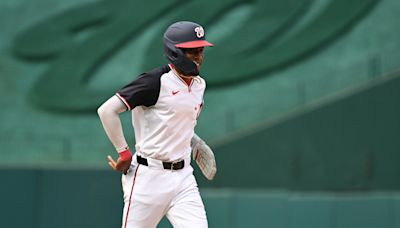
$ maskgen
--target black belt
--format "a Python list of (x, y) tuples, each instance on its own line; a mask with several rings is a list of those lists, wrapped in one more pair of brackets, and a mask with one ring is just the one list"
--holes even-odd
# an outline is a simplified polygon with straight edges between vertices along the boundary
[[(173, 170), (179, 170), (184, 168), (184, 160), (182, 160), (178, 162), (162, 162), (164, 169)], [(142, 156), (137, 155), (137, 161), (138, 163), (143, 165), (148, 166), (148, 162), (146, 158), (140, 157)]]

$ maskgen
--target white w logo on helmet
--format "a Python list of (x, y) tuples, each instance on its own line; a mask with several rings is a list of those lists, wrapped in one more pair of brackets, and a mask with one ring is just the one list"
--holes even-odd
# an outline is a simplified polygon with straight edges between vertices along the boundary
[(199, 26), (201, 27), (197, 27), (193, 30), (196, 32), (196, 36), (199, 38), (205, 37), (204, 36), (204, 31), (203, 27)]

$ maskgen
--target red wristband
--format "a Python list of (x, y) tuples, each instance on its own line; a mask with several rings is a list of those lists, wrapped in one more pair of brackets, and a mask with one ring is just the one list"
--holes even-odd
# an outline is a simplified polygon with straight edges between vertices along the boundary
[(132, 154), (129, 148), (126, 149), (126, 150), (119, 152), (119, 157), (122, 158), (120, 159), (125, 161), (131, 159), (132, 155)]

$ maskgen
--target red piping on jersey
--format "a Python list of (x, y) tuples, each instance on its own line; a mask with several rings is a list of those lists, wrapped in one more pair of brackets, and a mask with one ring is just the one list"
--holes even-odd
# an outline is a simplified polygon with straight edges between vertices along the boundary
[(199, 108), (196, 119), (198, 119), (199, 116), (202, 110), (204, 101), (204, 99), (201, 104), (200, 103)]
[(193, 78), (191, 78), (189, 83), (188, 86), (188, 92), (190, 92), (190, 89), (193, 83)]
[(120, 97), (121, 102), (122, 100), (123, 102), (130, 111), (131, 109), (131, 108), (129, 104), (124, 97), (123, 97), (118, 93), (116, 93), (116, 95), (119, 99)]
[(124, 228), (128, 227), (127, 226), (128, 217), (129, 215), (131, 202), (134, 188), (136, 177), (139, 166), (140, 165), (138, 165), (135, 171), (134, 176), (133, 182), (132, 185), (131, 192), (130, 194), (128, 207), (126, 216), (125, 221)]

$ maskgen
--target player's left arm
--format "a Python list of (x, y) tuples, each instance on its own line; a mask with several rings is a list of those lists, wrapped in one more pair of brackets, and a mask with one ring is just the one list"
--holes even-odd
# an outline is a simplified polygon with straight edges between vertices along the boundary
[[(207, 145), (205, 141), (203, 140), (195, 133), (191, 140), (192, 155), (193, 161), (194, 159), (201, 170), (203, 174), (208, 180), (212, 180), (217, 172), (217, 168), (215, 156), (211, 148)], [(197, 114), (197, 118), (199, 118), (201, 112), (204, 105), (204, 98), (199, 106), (198, 112)], [(200, 81), (204, 86), (204, 90), (206, 86), (206, 83), (204, 79), (200, 77), (199, 76)], [(204, 96), (204, 92), (203, 90), (203, 94)]]

